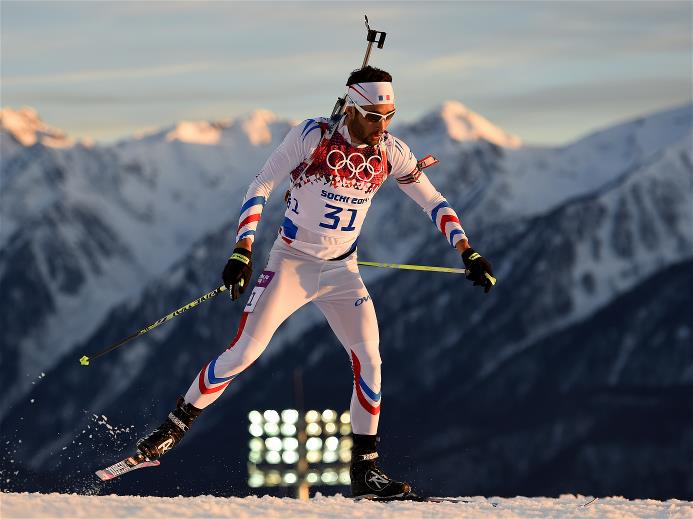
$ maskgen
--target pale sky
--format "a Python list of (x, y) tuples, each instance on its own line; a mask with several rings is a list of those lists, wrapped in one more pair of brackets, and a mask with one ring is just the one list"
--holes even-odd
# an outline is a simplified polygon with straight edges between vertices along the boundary
[(165, 127), (181, 120), (222, 120), (264, 107), (282, 118), (300, 119), (329, 113), (351, 70), (360, 67), (366, 47), (364, 17), (367, 13), (372, 28), (388, 32), (384, 49), (374, 49), (370, 63), (391, 72), (397, 98), (397, 121), (413, 121), (447, 100), (457, 100), (528, 143), (561, 145), (594, 130), (629, 118), (689, 102), (693, 97), (693, 2), (642, 1), (370, 2), (312, 2), (54, 1), (0, 0), (2, 107), (34, 106), (46, 123), (66, 130), (70, 136), (108, 142), (134, 134), (139, 130)]

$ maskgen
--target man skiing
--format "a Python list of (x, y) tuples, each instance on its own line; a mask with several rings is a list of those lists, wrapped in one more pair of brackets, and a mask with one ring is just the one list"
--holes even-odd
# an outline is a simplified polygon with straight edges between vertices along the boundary
[(261, 355), (278, 326), (305, 303), (312, 302), (317, 306), (346, 350), (353, 367), (353, 388), (350, 408), (353, 436), (353, 446), (350, 470), (352, 494), (356, 497), (381, 498), (403, 497), (411, 492), (410, 484), (391, 479), (377, 464), (376, 438), (381, 404), (381, 379), (378, 325), (373, 304), (359, 273), (356, 256), (357, 239), (373, 196), (388, 177), (394, 177), (399, 187), (425, 211), (449, 243), (461, 253), (468, 279), (488, 292), (495, 281), (490, 263), (471, 248), (455, 212), (430, 182), (407, 145), (386, 131), (395, 113), (395, 97), (390, 73), (368, 66), (352, 72), (347, 82), (348, 91), (345, 115), (329, 139), (323, 138), (329, 125), (326, 118), (308, 119), (291, 130), (250, 185), (242, 204), (235, 248), (223, 271), (223, 280), (234, 301), (246, 290), (252, 274), (252, 246), (263, 208), (274, 188), (289, 176), (285, 216), (267, 263), (246, 303), (235, 338), (227, 349), (204, 366), (163, 424), (137, 443), (138, 451), (153, 461), (178, 443), (201, 411), (214, 402), (235, 378)]

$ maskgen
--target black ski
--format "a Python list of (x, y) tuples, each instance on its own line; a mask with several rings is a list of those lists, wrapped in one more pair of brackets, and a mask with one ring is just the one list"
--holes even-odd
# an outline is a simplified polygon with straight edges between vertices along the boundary
[[(354, 497), (353, 500), (367, 500), (375, 502), (399, 502), (404, 501), (423, 502), (444, 503), (442, 502), (459, 503), (472, 503), (473, 501), (463, 498), (446, 497), (424, 496), (420, 496), (414, 493), (410, 493), (402, 496), (382, 497), (370, 496), (369, 497), (363, 496)], [(495, 507), (498, 505), (495, 503), (490, 503)]]
[(161, 465), (158, 460), (149, 460), (142, 454), (138, 452), (137, 454), (128, 457), (106, 468), (96, 471), (96, 475), (103, 481), (110, 480), (137, 469)]

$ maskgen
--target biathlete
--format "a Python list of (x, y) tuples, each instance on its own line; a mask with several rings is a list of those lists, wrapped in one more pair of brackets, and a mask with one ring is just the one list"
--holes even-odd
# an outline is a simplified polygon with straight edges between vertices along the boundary
[(454, 210), (424, 174), (422, 167), (406, 144), (386, 131), (395, 113), (395, 96), (390, 73), (369, 66), (352, 72), (347, 82), (347, 104), (343, 117), (330, 139), (324, 138), (328, 125), (328, 118), (307, 119), (291, 130), (252, 182), (242, 203), (235, 248), (224, 269), (222, 277), (234, 300), (244, 293), (251, 279), (253, 242), (263, 209), (271, 193), (285, 178), (289, 177), (285, 216), (265, 269), (260, 275), (246, 303), (236, 335), (228, 348), (202, 368), (163, 424), (137, 443), (139, 451), (153, 461), (176, 445), (203, 410), (219, 398), (232, 381), (262, 354), (278, 326), (305, 303), (313, 302), (323, 314), (346, 351), (353, 367), (353, 387), (350, 409), (353, 443), (350, 471), (352, 492), (355, 497), (380, 498), (406, 497), (411, 491), (410, 484), (390, 478), (377, 464), (376, 438), (381, 407), (381, 365), (378, 324), (373, 304), (359, 273), (356, 249), (358, 236), (374, 195), (389, 176), (394, 178), (400, 189), (425, 211), (450, 245), (461, 253), (468, 279), (488, 292), (495, 281), (490, 263), (472, 248)]

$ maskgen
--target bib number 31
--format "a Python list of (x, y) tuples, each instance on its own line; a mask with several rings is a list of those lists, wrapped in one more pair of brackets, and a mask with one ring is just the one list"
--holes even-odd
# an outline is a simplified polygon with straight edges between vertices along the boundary
[[(329, 229), (338, 229), (342, 231), (353, 231), (356, 229), (354, 225), (358, 210), (350, 208), (345, 210), (343, 208), (329, 204), (325, 204), (325, 210), (328, 210), (322, 217), (330, 221), (327, 222), (323, 221), (318, 226)], [(342, 217), (348, 218), (349, 220), (346, 226), (339, 227)], [(351, 214), (349, 215), (341, 215), (345, 211)]]

